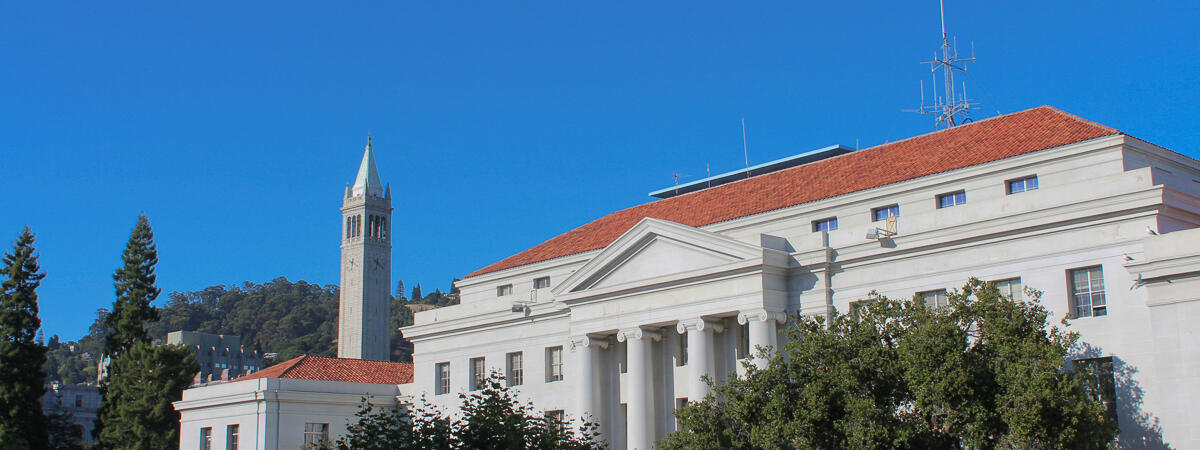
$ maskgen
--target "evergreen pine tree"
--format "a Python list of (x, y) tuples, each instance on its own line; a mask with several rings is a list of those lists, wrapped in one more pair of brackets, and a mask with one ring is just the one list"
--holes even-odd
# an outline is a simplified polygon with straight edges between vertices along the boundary
[(142, 214), (133, 230), (123, 255), (123, 265), (113, 275), (117, 298), (112, 311), (104, 320), (106, 331), (105, 353), (110, 359), (107, 376), (101, 386), (102, 399), (95, 433), (102, 448), (169, 449), (178, 446), (179, 418), (171, 403), (181, 398), (182, 391), (188, 386), (193, 373), (199, 370), (191, 351), (180, 346), (152, 346), (146, 324), (159, 320), (159, 313), (151, 304), (160, 291), (155, 286), (154, 266), (157, 262), (157, 253), (148, 219)]
[(148, 219), (145, 215), (140, 215), (122, 256), (123, 264), (113, 275), (116, 298), (111, 312), (105, 319), (106, 336), (104, 354), (114, 357), (137, 342), (149, 342), (150, 338), (146, 330), (146, 323), (159, 320), (159, 312), (150, 305), (160, 292), (155, 286), (156, 278), (154, 267), (157, 263), (157, 253), (153, 235)]
[(423, 297), (420, 284), (418, 283), (413, 289), (411, 294), (410, 301), (415, 302), (419, 302), (425, 297)]
[(40, 327), (36, 290), (44, 276), (39, 267), (34, 247), (34, 235), (27, 226), (16, 240), (12, 252), (3, 255), (3, 279), (0, 283), (0, 448), (39, 449), (47, 446), (46, 422), (41, 409), (41, 398), (45, 391), (42, 369), (46, 359), (46, 349), (33, 341)]
[(405, 294), (404, 284), (402, 280), (398, 280), (397, 283), (395, 294), (397, 300), (403, 301), (406, 299)]

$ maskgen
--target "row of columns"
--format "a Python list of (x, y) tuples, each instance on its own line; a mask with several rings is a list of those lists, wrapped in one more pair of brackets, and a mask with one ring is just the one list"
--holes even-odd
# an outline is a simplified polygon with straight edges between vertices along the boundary
[[(654, 363), (651, 359), (653, 343), (663, 340), (662, 327), (637, 327), (617, 330), (616, 338), (627, 345), (627, 414), (626, 419), (627, 449), (649, 450), (655, 439), (654, 424), (658, 421), (654, 409)], [(714, 334), (725, 330), (720, 319), (704, 317), (678, 321), (674, 329), (680, 334), (686, 334), (688, 349), (688, 395), (694, 402), (702, 399), (711, 391), (703, 377), (713, 378), (717, 369), (714, 355)], [(608, 338), (583, 335), (572, 339), (572, 349), (577, 353), (579, 381), (577, 407), (581, 414), (595, 414), (599, 405), (600, 392), (598, 368), (599, 350), (608, 348)], [(776, 335), (777, 325), (786, 322), (786, 313), (761, 310), (739, 312), (737, 322), (748, 327), (749, 343), (753, 363), (760, 368), (766, 368), (768, 359), (757, 355), (756, 348), (777, 348)], [(618, 395), (619, 391), (613, 391), (613, 395)]]

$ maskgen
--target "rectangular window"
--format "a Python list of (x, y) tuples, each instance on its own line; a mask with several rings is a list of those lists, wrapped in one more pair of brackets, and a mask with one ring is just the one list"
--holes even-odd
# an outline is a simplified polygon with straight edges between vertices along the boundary
[(1075, 361), (1076, 369), (1084, 372), (1088, 379), (1088, 392), (1094, 399), (1103, 403), (1106, 407), (1109, 418), (1115, 421), (1117, 420), (1117, 399), (1115, 385), (1114, 367), (1112, 357), (1102, 357), (1100, 358), (1081, 359)]
[(304, 427), (304, 435), (303, 444), (311, 446), (315, 446), (325, 441), (329, 441), (329, 427), (328, 423), (306, 423)]
[(82, 395), (76, 395), (75, 398), (75, 407), (78, 408), (82, 408), (83, 404), (83, 399)]
[(812, 232), (827, 231), (832, 231), (838, 229), (838, 222), (836, 217), (828, 218), (812, 221)]
[(533, 280), (534, 289), (541, 289), (550, 287), (550, 277), (540, 277)]
[(560, 433), (563, 432), (565, 425), (565, 414), (563, 410), (549, 410), (545, 412), (545, 417), (548, 427)]
[(617, 344), (618, 360), (618, 367), (619, 373), (627, 373), (628, 365), (628, 342), (620, 342)]
[(200, 429), (199, 450), (212, 450), (212, 427), (205, 427)]
[(1000, 292), (1000, 294), (1014, 301), (1022, 301), (1022, 294), (1023, 290), (1020, 278), (1010, 278), (1012, 279), (1007, 279), (995, 281), (994, 283)]
[(1036, 175), (1013, 180), (1006, 181), (1007, 191), (1007, 195), (1015, 194), (1038, 189), (1038, 179)]
[(481, 357), (470, 359), (469, 371), (470, 379), (470, 384), (469, 388), (471, 391), (482, 389), (484, 384), (484, 380), (486, 375), (485, 358)]
[(560, 345), (555, 347), (550, 347), (546, 349), (546, 382), (563, 381), (563, 349)]
[(435, 364), (435, 395), (446, 394), (450, 392), (450, 366), (449, 362), (444, 362)]
[(737, 326), (738, 332), (736, 346), (736, 359), (744, 359), (750, 356), (751, 349), (749, 342), (749, 323)]
[[(688, 398), (684, 397), (685, 398), (675, 398), (675, 413), (673, 416), (678, 413), (678, 411), (686, 406), (688, 402)], [(678, 432), (680, 429), (677, 416), (676, 415), (675, 422), (675, 428)]]
[(522, 352), (514, 352), (506, 354), (506, 378), (508, 387), (519, 386), (523, 384), (523, 356)]
[(239, 445), (239, 440), (240, 428), (239, 424), (227, 425), (227, 429), (226, 450), (237, 450)]
[(931, 308), (938, 308), (948, 306), (948, 296), (947, 291), (943, 289), (944, 290), (931, 291), (919, 293), (917, 294), (924, 303)]
[(1106, 301), (1102, 271), (1100, 266), (1071, 270), (1069, 274), (1074, 318), (1106, 316)]
[(872, 209), (871, 213), (872, 217), (872, 221), (883, 221), (891, 217), (899, 217), (899, 206), (896, 204)]
[(958, 191), (955, 192), (943, 194), (937, 196), (937, 208), (945, 208), (963, 204), (966, 202), (965, 191)]
[(676, 358), (676, 366), (683, 366), (688, 364), (688, 339), (687, 341), (688, 334), (687, 333), (677, 335)]
[(513, 291), (513, 286), (510, 284), (506, 285), (503, 285), (496, 288), (498, 298), (499, 297), (507, 296), (512, 295)]

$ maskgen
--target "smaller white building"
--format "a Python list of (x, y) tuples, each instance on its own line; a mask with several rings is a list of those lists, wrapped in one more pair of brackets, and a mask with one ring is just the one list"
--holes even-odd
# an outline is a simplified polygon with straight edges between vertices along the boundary
[(400, 384), (412, 383), (412, 365), (404, 363), (310, 356), (305, 355), (276, 365), (232, 382), (213, 384), (184, 390), (182, 400), (173, 404), (181, 416), (180, 449), (237, 450), (297, 449), (306, 444), (328, 439), (334, 440), (343, 435), (365, 396), (374, 405), (388, 407), (400, 404)]
[(42, 399), (42, 410), (45, 415), (62, 414), (68, 416), (70, 421), (80, 432), (81, 441), (86, 444), (96, 443), (92, 435), (97, 417), (97, 413), (101, 398), (98, 387), (89, 385), (66, 385), (55, 383), (49, 385)]

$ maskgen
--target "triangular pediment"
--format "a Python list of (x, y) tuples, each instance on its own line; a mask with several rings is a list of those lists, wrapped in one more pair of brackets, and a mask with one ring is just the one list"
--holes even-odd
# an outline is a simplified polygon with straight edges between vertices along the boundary
[(647, 218), (637, 224), (598, 254), (555, 289), (556, 294), (626, 285), (644, 280), (659, 279), (676, 274), (683, 274), (751, 259), (762, 259), (763, 253), (762, 248), (707, 231), (664, 220)]

